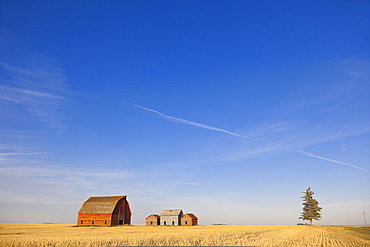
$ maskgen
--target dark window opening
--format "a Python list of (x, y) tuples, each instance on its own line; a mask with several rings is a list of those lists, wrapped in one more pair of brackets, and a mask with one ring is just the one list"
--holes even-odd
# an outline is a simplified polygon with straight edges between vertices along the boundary
[(123, 220), (119, 220), (119, 225), (123, 225)]
[(151, 221), (150, 224), (151, 225), (154, 223)]
[(166, 221), (164, 221), (164, 225), (166, 225)]
[(186, 220), (185, 222), (186, 226), (188, 223)]
[(85, 223), (83, 222), (85, 221), (81, 220), (81, 224)]
[(104, 224), (107, 224), (107, 221), (104, 221)]
[(172, 225), (175, 225), (175, 221), (172, 221)]
[(92, 220), (92, 224), (94, 224), (94, 220)]

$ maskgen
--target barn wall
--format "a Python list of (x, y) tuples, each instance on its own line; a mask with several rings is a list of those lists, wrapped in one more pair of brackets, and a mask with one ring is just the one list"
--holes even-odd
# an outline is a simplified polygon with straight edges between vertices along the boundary
[(126, 211), (125, 220), (125, 224), (131, 224), (131, 215), (132, 215), (130, 207), (128, 202), (125, 198), (125, 213)]
[(131, 213), (129, 205), (125, 198), (122, 198), (117, 204), (112, 215), (112, 226), (129, 224), (131, 223)]
[(187, 216), (183, 216), (181, 219), (181, 225), (184, 226), (191, 226), (192, 224), (192, 218), (191, 218)]
[(198, 220), (197, 219), (193, 219), (193, 218), (187, 215), (186, 215), (182, 217), (181, 220), (181, 225), (184, 226), (193, 226), (198, 224)]
[(160, 225), (177, 225), (175, 226), (181, 225), (181, 222), (179, 217), (177, 216), (161, 216), (160, 221)]
[(154, 217), (148, 217), (146, 220), (146, 225), (149, 226), (156, 226), (160, 225), (160, 219), (156, 217), (152, 216)]
[(79, 214), (78, 216), (77, 225), (80, 226), (93, 226), (91, 225), (98, 226), (111, 226), (112, 220), (112, 218), (110, 214)]

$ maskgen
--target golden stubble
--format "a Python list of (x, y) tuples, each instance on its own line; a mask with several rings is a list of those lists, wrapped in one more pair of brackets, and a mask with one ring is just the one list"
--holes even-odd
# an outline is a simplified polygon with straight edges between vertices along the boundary
[(74, 225), (58, 224), (0, 224), (0, 246), (370, 246), (370, 238), (369, 231), (354, 231), (356, 226), (349, 227), (331, 226), (260, 226), (238, 225), (202, 225), (190, 227), (180, 226), (159, 226), (153, 227), (138, 225), (114, 227), (75, 227)]

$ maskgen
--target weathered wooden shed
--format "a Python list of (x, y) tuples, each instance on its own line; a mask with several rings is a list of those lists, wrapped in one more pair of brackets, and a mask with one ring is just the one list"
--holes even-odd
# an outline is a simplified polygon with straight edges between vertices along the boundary
[(127, 200), (127, 196), (106, 196), (102, 197), (91, 197), (85, 201), (78, 213), (77, 226), (93, 226), (113, 226), (129, 224), (131, 223), (131, 215), (132, 215), (129, 204)]
[(151, 214), (153, 215), (149, 215), (146, 219), (146, 225), (149, 226), (156, 226), (160, 225), (160, 216), (155, 214)]
[(183, 215), (183, 211), (180, 209), (176, 209), (172, 210), (163, 210), (161, 214), (160, 215), (160, 225), (181, 225), (181, 218)]
[(195, 215), (191, 213), (188, 213), (184, 215), (181, 219), (181, 225), (184, 226), (193, 226), (198, 225), (198, 219)]

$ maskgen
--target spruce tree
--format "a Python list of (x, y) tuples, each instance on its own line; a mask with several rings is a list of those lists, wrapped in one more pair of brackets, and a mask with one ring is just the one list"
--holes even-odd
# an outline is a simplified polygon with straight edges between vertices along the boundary
[(314, 192), (312, 191), (310, 187), (304, 192), (301, 192), (305, 195), (301, 197), (303, 202), (302, 204), (304, 205), (303, 210), (299, 219), (308, 220), (310, 221), (310, 225), (312, 225), (312, 220), (320, 220), (321, 216), (321, 211), (322, 209), (319, 205), (318, 201), (315, 199), (313, 197)]

